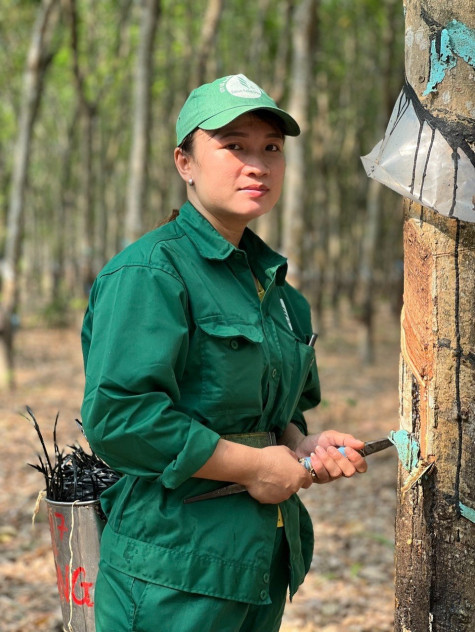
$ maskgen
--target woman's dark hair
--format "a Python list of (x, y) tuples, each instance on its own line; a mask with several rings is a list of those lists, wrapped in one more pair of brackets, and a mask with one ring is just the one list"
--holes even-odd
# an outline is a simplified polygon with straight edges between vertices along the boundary
[(250, 114), (252, 114), (259, 119), (277, 128), (285, 139), (285, 135), (284, 126), (282, 120), (274, 113), (270, 110), (260, 109), (259, 110), (251, 111)]
[(183, 153), (190, 155), (192, 155), (193, 151), (193, 138), (197, 128), (196, 128), (186, 136), (185, 137), (179, 147)]
[(169, 215), (160, 221), (155, 225), (155, 228), (157, 228), (175, 220), (178, 216), (179, 214), (179, 210), (175, 209), (173, 209)]

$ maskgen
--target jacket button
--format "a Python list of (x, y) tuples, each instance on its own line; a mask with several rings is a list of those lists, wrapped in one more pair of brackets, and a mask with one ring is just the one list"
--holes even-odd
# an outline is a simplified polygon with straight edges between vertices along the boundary
[(239, 348), (239, 344), (237, 340), (233, 339), (232, 341), (231, 339), (230, 345), (233, 350), (237, 350)]
[(260, 598), (261, 600), (265, 600), (267, 597), (267, 592), (264, 590), (263, 589), (260, 593)]
[(263, 575), (263, 579), (264, 583), (269, 583), (270, 578), (269, 573), (266, 573)]
[(275, 379), (277, 377), (278, 373), (277, 369), (275, 367), (272, 371), (272, 377)]

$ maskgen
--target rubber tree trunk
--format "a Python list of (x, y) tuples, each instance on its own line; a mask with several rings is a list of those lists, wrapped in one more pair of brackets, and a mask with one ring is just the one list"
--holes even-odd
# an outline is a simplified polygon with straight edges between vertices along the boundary
[[(280, 105), (284, 105), (282, 102), (285, 91), (286, 81), (290, 75), (289, 66), (290, 61), (288, 53), (293, 13), (292, 0), (286, 0), (283, 4), (281, 10), (284, 17), (282, 29), (279, 33), (277, 50), (272, 62), (272, 72), (263, 74), (259, 71), (261, 67), (257, 61), (258, 82), (273, 99)], [(278, 249), (280, 245), (281, 226), (279, 220), (280, 206), (271, 212), (263, 215), (257, 219), (257, 232), (264, 241), (274, 249)], [(259, 4), (262, 20), (261, 24), (262, 30), (259, 36), (256, 23), (254, 26), (253, 49), (250, 53), (249, 59), (255, 59), (255, 53), (268, 45), (264, 36), (264, 21), (267, 10), (268, 0), (260, 0)], [(261, 42), (255, 41), (260, 36)]]
[(433, 469), (406, 491), (414, 472), (408, 473), (400, 466), (396, 531), (396, 632), (470, 632), (475, 629), (474, 587), (475, 580), (475, 461), (473, 457), (475, 436), (475, 353), (475, 225), (448, 218), (406, 201), (404, 234), (405, 266), (404, 304), (402, 320), (402, 348), (400, 374), (401, 427), (414, 434), (420, 445), (420, 463), (433, 464)]
[(311, 83), (314, 39), (317, 16), (317, 0), (301, 0), (295, 9), (292, 36), (293, 49), (291, 95), (288, 106), (289, 111), (299, 123), (302, 131), (300, 137), (287, 139), (286, 146), (287, 167), (283, 205), (283, 217), (282, 246), (284, 254), (288, 257), (289, 266), (288, 281), (299, 289), (302, 284), (305, 264), (304, 257), (306, 194), (308, 187), (306, 176), (306, 162), (307, 132), (309, 128), (309, 110), (308, 87)]
[(125, 244), (130, 243), (136, 240), (143, 232), (143, 215), (146, 202), (147, 186), (147, 166), (149, 154), (150, 138), (150, 127), (151, 95), (154, 43), (160, 11), (160, 0), (142, 0), (141, 11), (140, 41), (135, 76), (133, 124), (133, 134), (130, 158), (130, 173), (128, 187), (127, 212), (125, 218)]
[[(404, 246), (404, 306), (402, 311), (400, 382), (401, 427), (413, 434), (420, 447), (419, 462), (406, 470), (400, 465), (396, 529), (396, 632), (470, 632), (475, 630), (475, 467), (474, 451), (475, 431), (475, 224), (444, 216), (405, 199)], [(449, 38), (446, 25), (468, 35), (466, 45), (474, 45), (475, 14), (470, 0), (460, 0), (447, 3), (431, 0), (423, 3), (414, 0), (406, 3), (406, 76), (425, 110), (434, 117), (433, 123), (449, 137), (454, 129), (463, 130), (470, 117), (469, 94), (473, 92), (473, 68), (463, 58), (463, 41)], [(453, 171), (446, 167), (442, 174), (452, 192), (457, 175), (457, 145), (452, 143)]]
[(81, 40), (84, 36), (84, 31), (81, 27), (84, 17), (81, 13), (81, 6), (78, 0), (63, 0), (62, 5), (64, 14), (69, 24), (73, 76), (79, 107), (80, 146), (81, 158), (80, 170), (81, 194), (77, 203), (82, 218), (84, 218), (82, 239), (81, 276), (83, 295), (87, 297), (97, 272), (95, 264), (96, 255), (95, 232), (96, 220), (95, 203), (96, 199), (95, 140), (97, 129), (99, 102), (98, 96), (94, 99), (90, 96), (90, 92), (87, 88), (87, 78), (88, 68), (80, 52), (81, 46)]
[[(368, 184), (366, 200), (366, 219), (362, 238), (358, 285), (359, 285), (359, 308), (362, 327), (362, 333), (360, 345), (360, 358), (364, 365), (371, 365), (374, 361), (375, 350), (374, 339), (374, 325), (375, 321), (376, 299), (374, 272), (378, 251), (378, 238), (381, 224), (384, 224), (382, 198), (382, 185), (372, 179)], [(398, 56), (394, 55), (395, 35), (394, 23), (395, 11), (400, 8), (398, 0), (387, 0), (383, 3), (385, 9), (386, 17), (381, 35), (381, 47), (379, 53), (382, 72), (381, 91), (381, 99), (385, 106), (381, 111), (379, 124), (382, 130), (392, 111), (393, 101), (393, 96), (391, 88), (391, 79), (397, 74), (396, 69), (399, 64)]]
[(50, 45), (52, 35), (58, 15), (57, 9), (59, 4), (58, 0), (43, 0), (39, 8), (32, 34), (25, 71), (17, 140), (15, 149), (7, 218), (7, 229), (4, 258), (2, 268), (2, 287), (0, 357), (0, 389), (13, 385), (14, 343), (15, 317), (18, 307), (19, 283), (19, 269), (25, 208), (25, 201), (31, 152), (33, 131), (43, 92), (44, 78), (46, 70), (53, 57)]
[(370, 365), (374, 362), (374, 313), (375, 309), (374, 300), (374, 266), (376, 258), (376, 251), (381, 209), (381, 184), (372, 179), (368, 185), (368, 189), (366, 201), (366, 214), (365, 229), (362, 240), (360, 266), (359, 272), (361, 321), (363, 326), (362, 337), (360, 345), (360, 358), (363, 364)]
[(210, 62), (215, 62), (213, 52), (217, 35), (219, 31), (219, 24), (223, 8), (223, 0), (208, 0), (207, 8), (203, 20), (201, 31), (201, 36), (200, 41), (196, 55), (197, 62), (195, 76), (195, 81), (190, 90), (206, 82), (208, 78), (208, 73)]

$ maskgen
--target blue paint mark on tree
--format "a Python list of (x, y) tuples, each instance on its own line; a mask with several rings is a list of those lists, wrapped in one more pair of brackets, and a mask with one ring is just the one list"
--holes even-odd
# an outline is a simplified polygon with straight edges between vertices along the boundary
[(390, 431), (389, 438), (397, 448), (399, 459), (406, 470), (410, 472), (417, 466), (419, 459), (419, 454), (420, 450), (419, 443), (413, 435), (404, 430), (397, 431)]
[(475, 30), (468, 27), (464, 24), (454, 19), (446, 27), (441, 29), (431, 41), (430, 56), (430, 74), (426, 89), (423, 94), (425, 96), (437, 90), (436, 86), (443, 80), (447, 71), (455, 67), (459, 57), (475, 68)]
[(475, 523), (475, 509), (469, 507), (461, 503), (459, 503), (460, 511), (462, 516), (463, 516), (472, 522)]

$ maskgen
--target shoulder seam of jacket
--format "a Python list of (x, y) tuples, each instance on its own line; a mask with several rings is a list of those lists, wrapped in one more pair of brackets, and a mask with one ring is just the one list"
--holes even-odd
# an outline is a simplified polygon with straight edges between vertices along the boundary
[(164, 237), (157, 239), (151, 248), (148, 261), (152, 265), (151, 263), (152, 257), (158, 245), (162, 243), (169, 242), (169, 241), (183, 239), (181, 238), (186, 237), (186, 235), (182, 230), (181, 234), (172, 236)]
[(111, 276), (116, 273), (125, 268), (143, 268), (160, 271), (170, 276), (179, 282), (186, 289), (186, 287), (181, 277), (174, 272), (171, 268), (167, 269), (163, 266), (158, 265), (154, 265), (150, 263), (139, 263), (129, 262), (120, 265), (112, 270), (103, 272), (99, 274), (98, 278), (99, 280), (107, 276)]

